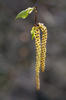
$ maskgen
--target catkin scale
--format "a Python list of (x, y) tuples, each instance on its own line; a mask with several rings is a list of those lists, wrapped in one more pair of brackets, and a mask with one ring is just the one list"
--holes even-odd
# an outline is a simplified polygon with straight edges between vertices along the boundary
[(39, 23), (39, 28), (40, 28), (42, 32), (42, 36), (41, 47), (41, 71), (43, 72), (45, 69), (45, 65), (46, 53), (46, 49), (47, 37), (47, 29), (43, 24)]
[(35, 38), (34, 36), (35, 40), (36, 52), (36, 68), (35, 69), (36, 75), (35, 79), (36, 77), (36, 89), (39, 90), (40, 88), (40, 80), (39, 76), (40, 70), (40, 65), (41, 55), (41, 51), (40, 38), (40, 30), (38, 26), (34, 26), (35, 30)]

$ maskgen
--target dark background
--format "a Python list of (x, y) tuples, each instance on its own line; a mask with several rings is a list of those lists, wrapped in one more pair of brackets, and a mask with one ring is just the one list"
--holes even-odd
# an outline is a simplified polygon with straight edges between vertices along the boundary
[[(0, 100), (66, 100), (66, 0), (37, 0), (36, 4), (35, 1), (36, 0), (0, 0)], [(46, 68), (45, 72), (40, 74), (41, 86), (41, 87), (40, 91), (36, 91), (35, 86), (35, 52), (34, 39), (32, 42), (30, 31), (34, 23), (34, 13), (31, 14), (27, 19), (23, 20), (24, 19), (15, 20), (16, 15), (22, 10), (28, 8), (26, 7), (30, 7), (34, 6), (35, 4), (38, 8), (38, 20), (46, 25), (48, 30), (47, 52), (46, 67)]]

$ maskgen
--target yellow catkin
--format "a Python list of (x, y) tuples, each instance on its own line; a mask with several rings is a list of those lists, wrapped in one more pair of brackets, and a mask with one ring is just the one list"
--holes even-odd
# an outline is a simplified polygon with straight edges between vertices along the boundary
[(35, 40), (36, 52), (36, 67), (35, 65), (36, 69), (35, 67), (36, 77), (35, 75), (36, 81), (36, 89), (39, 90), (40, 88), (40, 78), (39, 80), (40, 67), (41, 55), (41, 51), (40, 38), (40, 30), (38, 26), (34, 26), (33, 28), (35, 29), (33, 29), (35, 34), (34, 36)]
[(42, 42), (41, 47), (41, 71), (43, 72), (45, 69), (45, 65), (46, 53), (46, 49), (47, 37), (47, 30), (46, 26), (45, 26), (41, 23), (39, 23), (39, 28), (41, 29), (42, 33), (42, 39), (41, 44)]

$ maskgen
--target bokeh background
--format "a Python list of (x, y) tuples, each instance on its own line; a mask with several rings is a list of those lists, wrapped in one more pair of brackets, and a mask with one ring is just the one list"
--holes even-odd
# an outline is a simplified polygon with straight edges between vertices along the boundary
[[(66, 100), (66, 0), (23, 0), (0, 0), (0, 100)], [(23, 20), (24, 19), (15, 20), (16, 15), (22, 10), (28, 8), (26, 7), (30, 7), (34, 6), (35, 4), (38, 8), (38, 20), (46, 25), (48, 30), (47, 52), (46, 67), (46, 69), (44, 73), (40, 73), (41, 87), (40, 91), (36, 91), (35, 86), (35, 50), (34, 41), (32, 41), (30, 31), (34, 23), (34, 13), (31, 14), (27, 19)]]

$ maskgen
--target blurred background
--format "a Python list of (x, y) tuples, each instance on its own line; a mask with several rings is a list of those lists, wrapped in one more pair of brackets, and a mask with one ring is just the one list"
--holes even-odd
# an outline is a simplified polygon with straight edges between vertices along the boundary
[[(66, 0), (0, 0), (0, 100), (66, 100)], [(35, 86), (35, 52), (34, 39), (32, 42), (30, 31), (34, 23), (34, 13), (31, 14), (27, 19), (23, 20), (24, 19), (15, 20), (16, 15), (21, 11), (27, 8), (27, 7), (31, 7), (34, 6), (35, 4), (38, 8), (38, 20), (46, 25), (48, 30), (47, 52), (46, 67), (46, 68), (45, 72), (41, 73), (40, 72), (41, 87), (40, 91), (36, 91)]]

